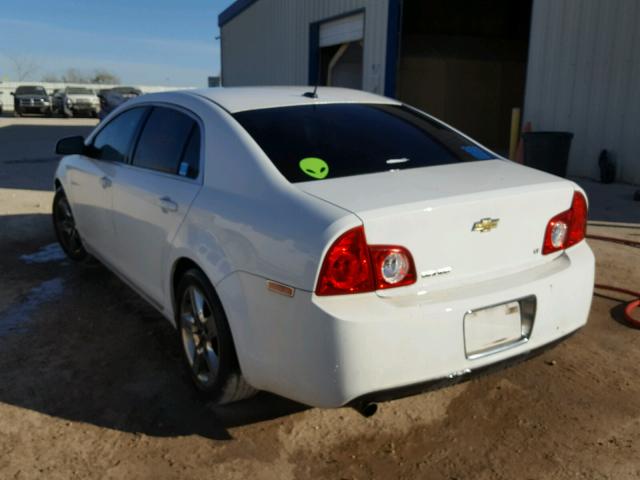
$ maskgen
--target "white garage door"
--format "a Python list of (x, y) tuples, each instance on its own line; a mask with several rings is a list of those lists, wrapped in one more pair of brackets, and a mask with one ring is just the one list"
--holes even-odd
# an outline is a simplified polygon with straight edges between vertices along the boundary
[(364, 13), (361, 13), (320, 24), (319, 43), (320, 47), (324, 47), (362, 40), (364, 31)]

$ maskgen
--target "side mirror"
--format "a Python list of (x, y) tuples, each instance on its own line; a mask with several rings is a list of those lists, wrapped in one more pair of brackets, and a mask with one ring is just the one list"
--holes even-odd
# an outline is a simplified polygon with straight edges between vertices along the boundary
[(14, 92), (10, 92), (11, 97), (12, 96), (15, 96), (15, 93)]
[(61, 155), (66, 155), (83, 154), (85, 151), (84, 137), (80, 136), (73, 136), (59, 140), (56, 145), (56, 154)]

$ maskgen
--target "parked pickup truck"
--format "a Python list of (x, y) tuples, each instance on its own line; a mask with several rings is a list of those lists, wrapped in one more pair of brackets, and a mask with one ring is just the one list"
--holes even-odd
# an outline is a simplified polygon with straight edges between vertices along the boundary
[(52, 116), (52, 112), (50, 98), (44, 88), (40, 86), (19, 86), (12, 94), (14, 97), (14, 116), (21, 116), (24, 114), (39, 114), (48, 116)]
[(100, 111), (99, 116), (102, 121), (108, 114), (124, 102), (142, 95), (142, 93), (138, 88), (122, 86), (109, 89), (101, 90), (98, 94), (100, 101)]
[(57, 94), (54, 103), (55, 113), (68, 117), (83, 115), (97, 117), (100, 110), (100, 101), (94, 91), (85, 87), (67, 87)]

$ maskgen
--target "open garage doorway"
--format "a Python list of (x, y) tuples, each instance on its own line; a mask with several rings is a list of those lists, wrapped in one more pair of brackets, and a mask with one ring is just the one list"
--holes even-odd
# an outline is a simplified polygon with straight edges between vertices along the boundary
[[(358, 12), (345, 15), (325, 21), (317, 22), (317, 29), (315, 35), (317, 35), (317, 55), (319, 70), (318, 81), (320, 85), (358, 89), (362, 89), (363, 82), (364, 12)], [(310, 57), (313, 63), (313, 51)], [(309, 83), (315, 83), (311, 77)]]
[(321, 73), (321, 85), (330, 86), (358, 89), (362, 89), (363, 61), (363, 54), (362, 41), (350, 42), (331, 46), (321, 47), (320, 51)]
[(532, 0), (404, 0), (402, 12), (401, 43), (398, 70), (397, 95), (399, 99), (417, 106), (461, 130), (502, 154), (508, 154), (511, 114), (512, 108), (523, 108)]

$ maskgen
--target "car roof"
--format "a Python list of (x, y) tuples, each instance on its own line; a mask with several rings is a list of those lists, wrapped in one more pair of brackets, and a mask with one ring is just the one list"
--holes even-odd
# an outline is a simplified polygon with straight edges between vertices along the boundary
[(313, 91), (313, 86), (290, 86), (286, 87), (222, 87), (188, 90), (182, 92), (210, 99), (232, 114), (243, 111), (279, 107), (302, 105), (313, 105), (333, 103), (352, 103), (401, 104), (395, 100), (359, 90), (330, 87), (318, 87), (317, 98), (304, 97), (304, 93)]

